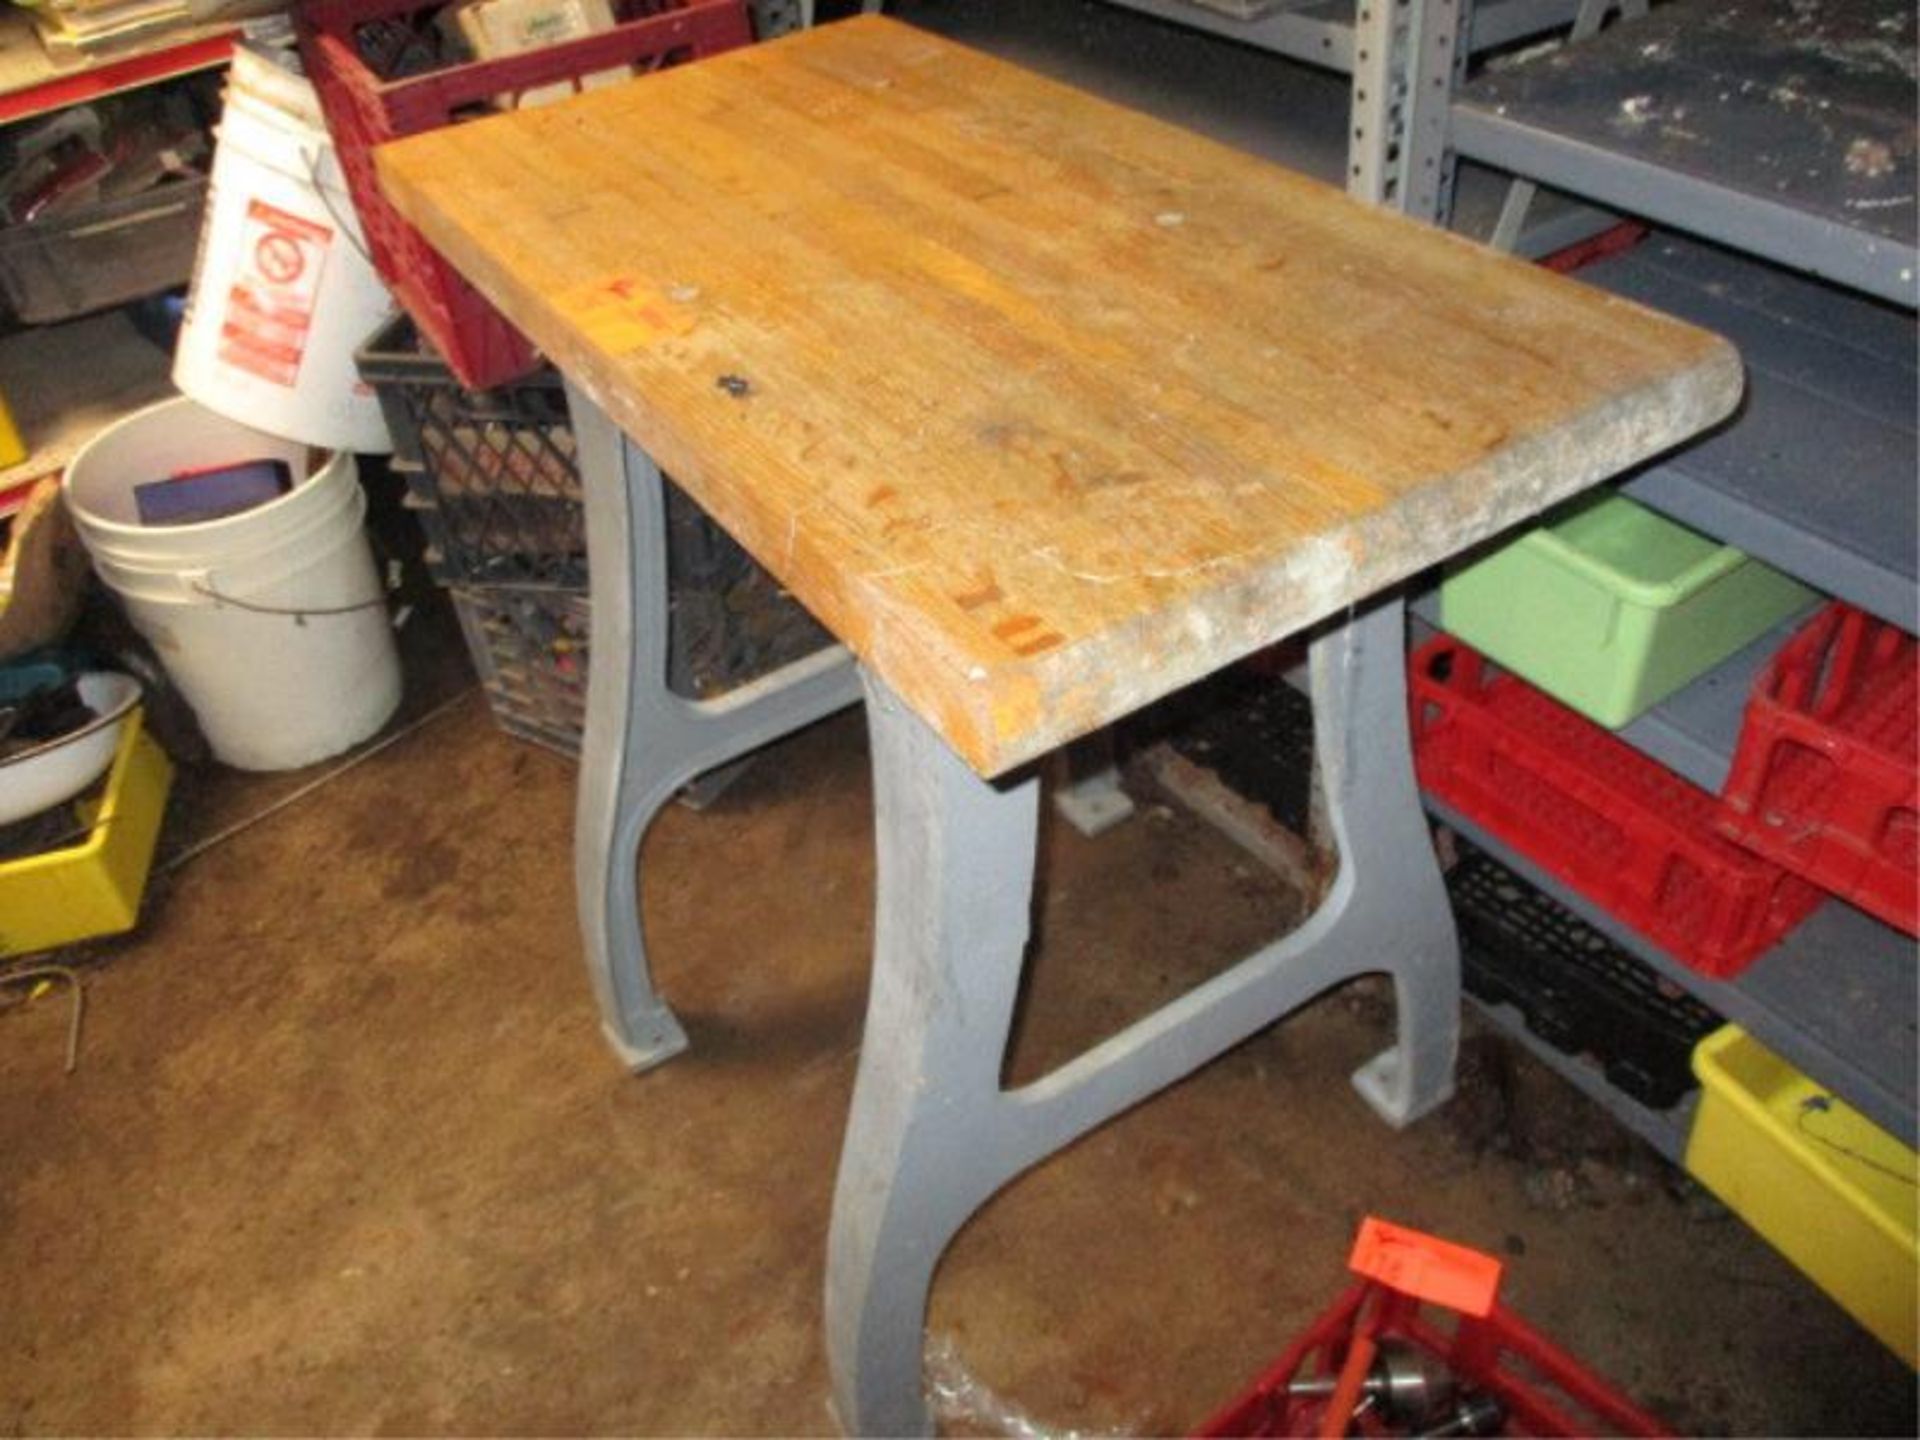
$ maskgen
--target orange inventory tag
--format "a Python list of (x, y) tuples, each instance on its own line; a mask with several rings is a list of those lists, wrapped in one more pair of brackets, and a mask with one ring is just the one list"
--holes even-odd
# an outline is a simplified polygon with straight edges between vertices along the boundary
[[(615, 276), (573, 288), (558, 298), (561, 309), (582, 328), (593, 345), (615, 354), (635, 350), (667, 338), (682, 336), (694, 329), (696, 316), (688, 303), (659, 292), (632, 276)], [(688, 301), (698, 294), (688, 286)]]
[(1486, 1317), (1494, 1308), (1503, 1268), (1501, 1262), (1490, 1255), (1369, 1216), (1362, 1221), (1348, 1265), (1353, 1272), (1413, 1297), (1477, 1317)]

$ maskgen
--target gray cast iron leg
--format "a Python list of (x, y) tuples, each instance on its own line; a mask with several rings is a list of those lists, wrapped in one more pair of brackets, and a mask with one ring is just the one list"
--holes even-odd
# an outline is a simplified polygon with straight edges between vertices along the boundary
[(607, 1038), (625, 1064), (639, 1071), (685, 1049), (685, 1033), (653, 987), (640, 924), (637, 864), (640, 841), (656, 812), (694, 778), (860, 699), (858, 675), (846, 651), (833, 646), (715, 699), (698, 701), (675, 694), (667, 684), (669, 617), (663, 480), (650, 459), (622, 435), (583, 392), (569, 386), (568, 399), (584, 481), (592, 618), (587, 714), (576, 808), (575, 878), (585, 955)]
[(1341, 868), (1322, 905), (1301, 927), (1039, 1080), (1008, 1092), (999, 1079), (1027, 936), (1037, 819), (1037, 784), (1031, 777), (996, 786), (980, 779), (875, 677), (867, 676), (879, 840), (875, 963), (863, 1049), (837, 1187), (828, 1256), (826, 1334), (839, 1419), (851, 1434), (913, 1434), (931, 1429), (922, 1391), (922, 1343), (928, 1293), (940, 1254), (974, 1209), (1017, 1174), (1342, 980), (1371, 971), (1391, 974), (1398, 1003), (1397, 1044), (1353, 1077), (1360, 1094), (1392, 1125), (1409, 1123), (1449, 1095), (1458, 1026), (1458, 971), (1452, 924), (1412, 781), (1405, 714), (1402, 606), (1395, 598), (1339, 624), (1313, 644), (1311, 670), (1326, 819), (1340, 846)]

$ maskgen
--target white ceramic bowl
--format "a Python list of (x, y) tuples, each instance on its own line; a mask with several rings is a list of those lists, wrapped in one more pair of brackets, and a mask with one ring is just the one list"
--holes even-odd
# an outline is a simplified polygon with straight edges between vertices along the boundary
[(37, 813), (80, 794), (107, 770), (117, 749), (126, 716), (139, 701), (141, 690), (138, 680), (117, 671), (86, 672), (78, 680), (79, 696), (97, 717), (84, 726), (0, 760), (0, 824), (7, 824)]

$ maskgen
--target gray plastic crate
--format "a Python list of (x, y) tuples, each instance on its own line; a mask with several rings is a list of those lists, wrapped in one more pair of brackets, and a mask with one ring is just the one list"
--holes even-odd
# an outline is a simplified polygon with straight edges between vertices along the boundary
[[(577, 756), (583, 731), (591, 647), (591, 607), (586, 593), (551, 586), (449, 586), (473, 663), (502, 729)], [(686, 576), (677, 557), (670, 557), (669, 683), (676, 692), (699, 698), (723, 693), (832, 643), (831, 637), (758, 566)], [(669, 497), (697, 517), (699, 512), (675, 490)]]
[(586, 595), (548, 589), (512, 587), (454, 587), (450, 590), (470, 654), (498, 724), (508, 732), (577, 757), (584, 728), (590, 635), (590, 608)]
[[(449, 586), (474, 666), (501, 728), (569, 755), (578, 754), (583, 731), (591, 650), (591, 607), (585, 592), (538, 586)], [(749, 566), (722, 585), (718, 571), (686, 583), (676, 574), (670, 578), (669, 684), (676, 692), (697, 698), (724, 693), (831, 644), (831, 637), (758, 566)]]
[(32, 324), (52, 323), (154, 294), (184, 284), (191, 276), (207, 193), (207, 178), (196, 176), (0, 231), (0, 293), (17, 320)]

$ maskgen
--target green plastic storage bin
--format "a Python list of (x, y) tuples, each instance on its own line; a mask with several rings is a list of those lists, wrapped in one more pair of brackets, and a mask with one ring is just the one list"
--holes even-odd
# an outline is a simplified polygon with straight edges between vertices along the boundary
[(1440, 589), (1441, 626), (1486, 655), (1602, 725), (1618, 728), (1817, 599), (1816, 593), (1732, 547), (1722, 546), (1621, 496), (1605, 492), (1581, 498), (1520, 537), (1450, 569)]

